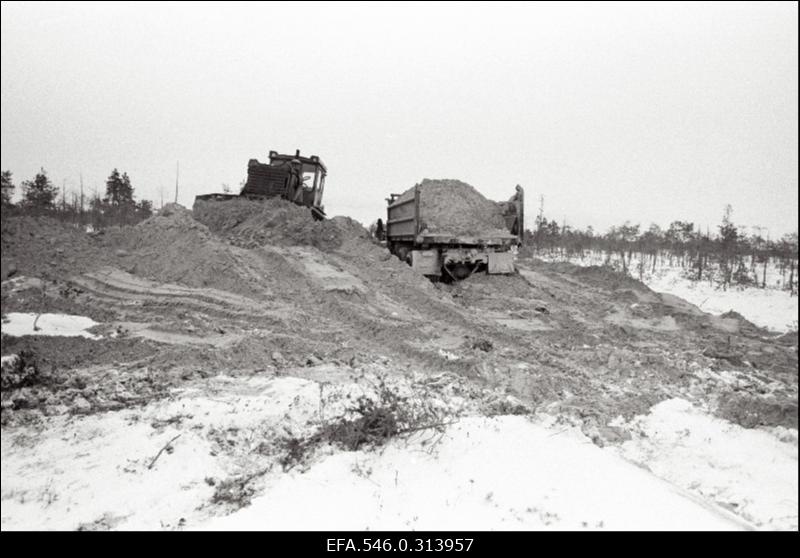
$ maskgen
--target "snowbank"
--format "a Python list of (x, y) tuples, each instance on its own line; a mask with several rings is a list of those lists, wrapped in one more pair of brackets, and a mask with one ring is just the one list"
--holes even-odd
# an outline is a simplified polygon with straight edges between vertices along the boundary
[(726, 530), (747, 527), (724, 511), (712, 509), (687, 498), (685, 494), (643, 470), (596, 446), (575, 428), (563, 430), (534, 423), (519, 415), (488, 418), (467, 418), (450, 427), (438, 442), (422, 445), (422, 439), (394, 442), (382, 452), (337, 453), (312, 466), (308, 472), (284, 474), (270, 479), (265, 494), (253, 500), (252, 505), (226, 517), (214, 519), (199, 527), (203, 529), (236, 530), (426, 530), (639, 529)]

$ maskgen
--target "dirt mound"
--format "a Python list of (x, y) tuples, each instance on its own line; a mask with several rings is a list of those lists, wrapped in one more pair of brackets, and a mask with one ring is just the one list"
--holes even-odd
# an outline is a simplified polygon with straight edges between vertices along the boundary
[(164, 216), (168, 216), (176, 214), (186, 214), (191, 215), (191, 211), (185, 207), (179, 204), (175, 203), (168, 203), (161, 208), (157, 211), (157, 215)]
[(155, 352), (154, 344), (135, 338), (106, 338), (102, 340), (93, 340), (80, 337), (68, 337), (28, 335), (20, 338), (3, 334), (0, 340), (3, 354), (20, 354), (23, 369), (32, 365), (37, 372), (49, 375), (56, 375), (60, 372), (95, 365), (114, 365), (124, 362), (130, 362), (149, 356)]
[(336, 251), (336, 255), (341, 259), (344, 268), (367, 282), (376, 289), (384, 289), (394, 296), (403, 297), (406, 303), (412, 306), (419, 304), (425, 305), (429, 304), (429, 298), (419, 296), (424, 293), (429, 295), (437, 292), (432, 283), (422, 275), (416, 272), (408, 265), (394, 256), (385, 248), (367, 238), (357, 237), (348, 237)]
[[(447, 234), (467, 236), (509, 234), (501, 208), (498, 204), (486, 198), (472, 186), (459, 180), (447, 179), (425, 179), (419, 184), (420, 194), (420, 218), (422, 222), (421, 230), (436, 234), (448, 233)], [(410, 188), (400, 196), (399, 200), (414, 199), (414, 188)]]
[(339, 247), (345, 239), (357, 236), (368, 236), (367, 230), (350, 218), (338, 217), (329, 220), (315, 221), (309, 209), (279, 198), (271, 198), (261, 201), (253, 201), (245, 199), (237, 199), (221, 202), (199, 200), (194, 203), (193, 212), (195, 219), (237, 246), (248, 248), (266, 245), (287, 246), (310, 245), (325, 251), (329, 251)]
[(1, 225), (2, 251), (2, 279), (17, 275), (25, 275), (35, 277), (61, 277), (95, 268), (103, 263), (104, 252), (98, 238), (88, 234), (77, 226), (45, 216), (11, 215), (4, 212)]
[(178, 283), (193, 287), (214, 287), (239, 292), (250, 293), (254, 289), (238, 274), (233, 272), (237, 264), (229, 246), (217, 239), (206, 226), (196, 221), (188, 209), (171, 203), (173, 207), (134, 226), (107, 233), (105, 241), (116, 256), (116, 265), (131, 273), (163, 282)]
[(577, 266), (567, 263), (558, 264), (561, 270), (579, 278), (583, 281), (592, 285), (612, 291), (620, 289), (628, 289), (640, 292), (650, 293), (653, 291), (643, 283), (631, 277), (608, 266)]
[(729, 311), (720, 315), (721, 318), (728, 319), (735, 319), (739, 325), (739, 330), (753, 333), (758, 333), (762, 329), (744, 317), (744, 316), (739, 313), (732, 310)]
[(798, 330), (790, 331), (775, 338), (776, 341), (782, 344), (787, 345), (793, 345), (796, 347), (798, 344)]
[(796, 399), (792, 401), (751, 395), (746, 393), (727, 393), (720, 397), (718, 413), (721, 417), (747, 428), (755, 428), (761, 426), (782, 426), (796, 429), (798, 425), (798, 407)]

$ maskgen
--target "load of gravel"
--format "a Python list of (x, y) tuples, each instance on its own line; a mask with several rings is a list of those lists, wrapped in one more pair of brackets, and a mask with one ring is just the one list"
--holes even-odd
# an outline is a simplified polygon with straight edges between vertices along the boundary
[[(459, 180), (443, 179), (435, 180), (425, 179), (418, 185), (420, 192), (420, 233), (445, 234), (457, 236), (487, 236), (510, 235), (500, 205), (486, 198), (472, 186)], [(414, 187), (401, 194), (399, 200), (413, 199)]]

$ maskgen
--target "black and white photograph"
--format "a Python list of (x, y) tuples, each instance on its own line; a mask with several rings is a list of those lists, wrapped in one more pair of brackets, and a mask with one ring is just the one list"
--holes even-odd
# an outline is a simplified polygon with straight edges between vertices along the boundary
[(1, 9), (1, 460), (0, 527), (1, 531), (134, 531), (330, 533), (314, 547), (325, 552), (471, 552), (488, 550), (485, 537), (549, 531), (798, 531), (798, 2), (3, 2)]

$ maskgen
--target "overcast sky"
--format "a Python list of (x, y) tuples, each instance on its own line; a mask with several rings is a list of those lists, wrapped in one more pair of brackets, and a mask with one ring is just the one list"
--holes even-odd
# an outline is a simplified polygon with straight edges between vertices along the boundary
[(174, 195), (176, 161), (180, 161), (180, 203), (190, 206), (196, 194), (220, 191), (224, 182), (237, 189), (251, 157), (266, 161), (269, 150), (320, 155), (329, 170), (324, 202), (329, 215), (350, 215), (366, 224), (385, 214), (385, 195), (405, 190), (423, 178), (459, 178), (493, 199), (508, 199), (518, 182), (526, 189), (529, 228), (543, 194), (547, 217), (602, 231), (627, 219), (646, 225), (682, 219), (715, 229), (728, 202), (737, 225), (767, 225), (772, 238), (798, 228), (798, 3), (623, 4), (273, 4), (59, 4), (2, 2), (2, 170), (12, 170), (17, 185), (44, 167), (55, 184), (77, 190), (81, 172), (87, 190), (100, 189), (114, 166), (130, 175), (138, 198), (169, 201)]

